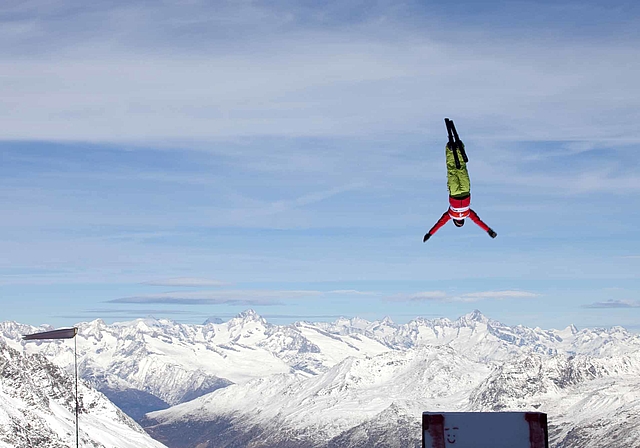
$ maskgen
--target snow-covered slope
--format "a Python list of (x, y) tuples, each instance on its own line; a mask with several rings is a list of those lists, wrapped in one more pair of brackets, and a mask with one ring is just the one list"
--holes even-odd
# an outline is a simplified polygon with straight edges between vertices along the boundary
[(555, 447), (635, 447), (640, 445), (640, 351), (635, 351), (624, 355), (595, 357), (590, 355), (565, 356), (559, 355), (548, 357), (532, 355), (512, 359), (496, 368), (470, 395), (469, 404), (471, 409), (484, 411), (537, 409), (549, 413), (551, 439)]
[[(152, 435), (172, 447), (181, 448), (195, 445), (184, 444), (184, 429), (189, 428), (192, 443), (204, 448), (228, 446), (276, 447), (285, 446), (325, 447), (388, 446), (419, 446), (421, 411), (457, 411), (538, 410), (549, 414), (552, 446), (559, 448), (595, 448), (640, 446), (640, 354), (635, 353), (619, 357), (594, 358), (588, 355), (544, 355), (535, 352), (505, 361), (492, 367), (459, 354), (452, 348), (443, 346), (390, 352), (367, 358), (348, 358), (325, 373), (312, 378), (283, 375), (252, 381), (243, 385), (234, 385), (164, 411), (150, 413), (144, 425)], [(216, 428), (215, 438), (210, 428)]]
[(347, 358), (323, 374), (308, 378), (292, 375), (281, 375), (255, 380), (243, 385), (234, 385), (164, 411), (149, 414), (148, 430), (162, 440), (168, 439), (170, 446), (180, 446), (180, 427), (185, 427), (185, 422), (213, 420), (230, 422), (251, 432), (260, 433), (266, 446), (283, 446), (294, 433), (296, 440), (305, 441), (299, 446), (315, 446), (314, 440), (327, 441), (378, 416), (391, 406), (411, 411), (413, 415), (419, 415), (427, 401), (432, 408), (443, 409), (445, 405), (465, 401), (468, 390), (488, 376), (491, 370), (484, 365), (458, 355), (450, 347), (425, 347), (408, 351), (390, 351), (371, 357), (358, 358), (352, 357)]
[[(10, 348), (0, 339), (0, 447), (25, 448), (65, 448), (75, 445), (75, 405), (73, 377), (52, 364), (41, 355), (26, 355)], [(100, 448), (160, 448), (164, 446), (150, 437), (133, 421), (98, 392), (80, 383), (79, 388), (80, 404), (79, 433), (81, 446)]]

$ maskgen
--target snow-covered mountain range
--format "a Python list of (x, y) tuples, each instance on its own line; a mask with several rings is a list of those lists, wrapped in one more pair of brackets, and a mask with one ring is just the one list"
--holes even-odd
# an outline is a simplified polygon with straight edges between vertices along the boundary
[[(537, 410), (549, 413), (552, 446), (560, 448), (640, 446), (640, 337), (621, 328), (548, 330), (504, 325), (475, 311), (456, 320), (419, 318), (400, 326), (387, 319), (371, 322), (356, 318), (327, 323), (300, 322), (284, 326), (272, 325), (250, 309), (227, 322), (211, 321), (202, 325), (184, 325), (165, 320), (145, 319), (110, 325), (99, 320), (79, 325), (78, 344), (81, 376), (109, 395), (130, 414), (140, 419), (145, 411), (172, 407), (149, 414), (143, 423), (150, 434), (171, 447), (295, 447), (419, 446), (421, 412), (427, 410)], [(15, 349), (41, 353), (63, 368), (72, 362), (71, 346), (60, 343), (24, 345), (18, 335), (42, 329), (3, 322), (0, 333)]]

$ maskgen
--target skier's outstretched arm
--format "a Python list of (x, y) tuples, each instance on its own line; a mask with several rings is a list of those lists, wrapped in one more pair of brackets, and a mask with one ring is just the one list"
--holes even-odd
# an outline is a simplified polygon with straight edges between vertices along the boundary
[(470, 210), (469, 218), (480, 227), (485, 231), (494, 239), (497, 235), (498, 234), (485, 224), (473, 210)]
[(423, 242), (425, 242), (443, 226), (451, 219), (447, 210), (442, 216), (430, 230), (425, 234), (423, 238)]

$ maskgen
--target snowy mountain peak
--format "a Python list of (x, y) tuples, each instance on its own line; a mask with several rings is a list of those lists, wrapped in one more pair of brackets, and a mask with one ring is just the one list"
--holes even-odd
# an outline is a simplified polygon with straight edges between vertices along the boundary
[(212, 324), (217, 325), (224, 323), (224, 322), (221, 318), (215, 317), (209, 317), (203, 324), (204, 326)]
[(81, 324), (78, 325), (79, 329), (79, 333), (83, 336), (93, 335), (97, 335), (104, 331), (108, 329), (107, 324), (101, 319), (96, 319), (90, 322)]
[(241, 340), (245, 343), (249, 342), (250, 339), (257, 343), (258, 341), (263, 339), (268, 328), (272, 327), (266, 320), (253, 310), (249, 309), (240, 313), (235, 317), (231, 319), (224, 325), (227, 331), (232, 337), (233, 342), (238, 342)]
[(337, 326), (341, 327), (350, 326), (351, 321), (352, 320), (346, 317), (342, 316), (338, 318), (332, 323), (336, 326)]
[(5, 336), (11, 339), (17, 340), (17, 341), (21, 340), (22, 336), (27, 334), (34, 333), (41, 331), (46, 331), (53, 328), (36, 327), (28, 325), (20, 324), (16, 322), (12, 321), (8, 321), (0, 323), (0, 333)]
[(393, 320), (388, 316), (385, 316), (380, 323), (384, 325), (393, 326), (395, 326), (395, 324)]
[(155, 327), (159, 326), (159, 322), (155, 318), (151, 317), (147, 317), (145, 318), (140, 318), (130, 322), (122, 323), (123, 326), (127, 327), (131, 330), (136, 330), (142, 333), (151, 333)]
[(256, 311), (252, 309), (248, 309), (240, 313), (233, 319), (231, 320), (238, 320), (246, 322), (252, 322), (250, 321), (261, 322), (265, 324), (268, 322), (263, 318)]
[(333, 323), (333, 327), (340, 330), (342, 333), (346, 334), (356, 331), (354, 332), (362, 331), (366, 329), (370, 326), (371, 322), (361, 318), (357, 317), (352, 318), (340, 317)]
[(488, 318), (480, 311), (476, 309), (471, 312), (465, 315), (461, 316), (457, 321), (464, 324), (475, 323), (479, 323), (488, 324), (492, 322), (491, 319)]

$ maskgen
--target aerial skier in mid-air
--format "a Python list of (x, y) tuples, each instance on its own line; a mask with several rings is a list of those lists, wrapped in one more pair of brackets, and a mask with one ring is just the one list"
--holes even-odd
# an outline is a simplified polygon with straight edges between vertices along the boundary
[(470, 207), (470, 180), (466, 165), (468, 161), (464, 144), (460, 140), (453, 121), (445, 117), (445, 122), (448, 133), (448, 142), (445, 149), (447, 172), (447, 182), (449, 193), (449, 208), (432, 228), (424, 235), (423, 242), (425, 242), (443, 226), (451, 219), (457, 227), (462, 227), (467, 217), (473, 221), (493, 238), (497, 236), (496, 232), (486, 225)]

